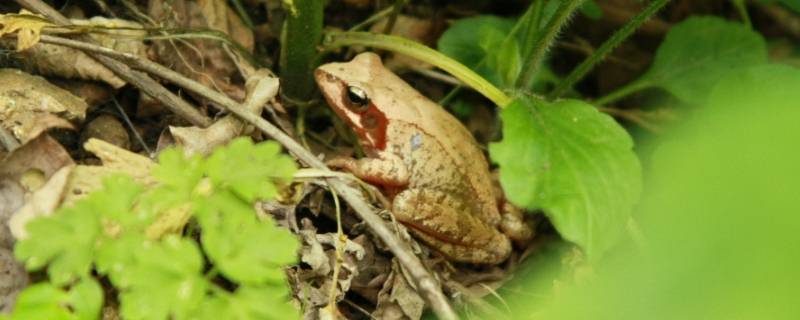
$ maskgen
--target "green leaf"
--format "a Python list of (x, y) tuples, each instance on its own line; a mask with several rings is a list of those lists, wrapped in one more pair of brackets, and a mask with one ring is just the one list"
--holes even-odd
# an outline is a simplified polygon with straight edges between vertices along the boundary
[[(475, 68), (481, 60), (496, 48), (485, 43), (499, 44), (503, 39), (511, 30), (515, 23), (513, 19), (502, 18), (494, 16), (484, 15), (457, 20), (440, 38), (437, 44), (438, 50), (454, 59), (471, 68)], [(492, 78), (478, 72), (483, 76), (488, 79)]]
[[(522, 35), (518, 34), (505, 42), (505, 38), (511, 33), (516, 20), (486, 15), (457, 20), (439, 39), (437, 44), (438, 50), (454, 59), (471, 68), (491, 83), (501, 88), (513, 88), (516, 79), (521, 71), (522, 63)], [(553, 75), (545, 66), (530, 89), (534, 91), (543, 91), (546, 85), (554, 83)]]
[(73, 320), (77, 318), (69, 312), (65, 304), (68, 299), (68, 293), (46, 282), (32, 285), (28, 287), (20, 293), (17, 299), (11, 319), (18, 320), (37, 319), (60, 320)]
[(83, 279), (69, 290), (68, 301), (77, 316), (77, 319), (86, 320), (91, 320), (98, 319), (103, 305), (103, 292), (101, 287), (97, 281), (88, 277)]
[(96, 268), (99, 273), (108, 276), (114, 286), (120, 288), (129, 287), (134, 276), (132, 266), (137, 263), (137, 253), (144, 250), (146, 245), (149, 245), (143, 233), (126, 233), (111, 241), (105, 241), (99, 244), (95, 253), (95, 258)]
[(298, 241), (293, 234), (286, 230), (275, 226), (270, 220), (256, 221), (255, 213), (251, 206), (231, 194), (219, 193), (209, 198), (203, 205), (199, 205), (198, 218), (203, 231), (202, 237), (203, 246), (209, 257), (227, 278), (246, 284), (262, 284), (266, 283), (283, 284), (285, 280), (284, 266), (296, 262), (296, 253), (299, 246)]
[(234, 294), (225, 299), (216, 298), (209, 300), (197, 314), (197, 318), (202, 320), (229, 319), (243, 320), (256, 319), (273, 319), (277, 320), (286, 319), (300, 319), (301, 317), (298, 309), (291, 305), (283, 287), (272, 286), (260, 287), (242, 286), (236, 290)]
[(651, 87), (661, 87), (685, 102), (696, 105), (701, 105), (714, 85), (731, 70), (767, 63), (767, 45), (761, 35), (741, 24), (727, 21), (717, 17), (691, 17), (673, 27), (667, 35), (664, 41), (658, 49), (652, 66), (644, 75), (628, 86), (640, 89)]
[(296, 165), (290, 157), (280, 154), (280, 147), (277, 143), (270, 141), (254, 145), (249, 138), (238, 138), (225, 147), (217, 149), (207, 160), (206, 168), (208, 177), (215, 185), (225, 189), (229, 189), (248, 202), (252, 202), (258, 199), (270, 199), (277, 195), (277, 188), (275, 184), (282, 184), (290, 181), (296, 169)]
[(188, 315), (201, 305), (209, 284), (207, 280), (201, 275), (203, 260), (199, 250), (194, 242), (188, 239), (172, 235), (159, 242), (150, 242), (139, 251), (135, 253), (135, 261), (129, 266), (131, 274), (129, 286), (121, 288), (120, 298), (121, 304), (121, 314), (126, 319), (187, 319)]
[(155, 207), (147, 209), (153, 211), (160, 211), (180, 203), (188, 201), (196, 187), (204, 176), (203, 159), (196, 155), (187, 158), (180, 149), (167, 149), (160, 153), (158, 163), (152, 170), (152, 175), (162, 184), (154, 196), (153, 201), (146, 201)]
[(581, 246), (590, 258), (596, 259), (613, 246), (623, 232), (631, 213), (632, 207), (638, 200), (641, 188), (641, 175), (639, 162), (632, 149), (633, 143), (626, 131), (609, 116), (598, 111), (595, 107), (576, 100), (567, 100), (551, 103), (522, 97), (500, 112), (503, 123), (503, 141), (490, 145), (490, 157), (501, 166), (500, 180), (508, 198), (514, 203), (532, 209), (539, 208), (543, 210), (563, 237)]
[(92, 193), (71, 207), (58, 210), (51, 216), (34, 219), (27, 226), (30, 236), (16, 244), (15, 249), (16, 259), (25, 260), (28, 270), (37, 270), (49, 264), (47, 271), (51, 281), (57, 285), (64, 285), (74, 280), (88, 275), (92, 264), (95, 246), (102, 235), (103, 228), (102, 219), (116, 223), (124, 228), (143, 223), (130, 211), (136, 196), (142, 191), (142, 187), (130, 178), (122, 176), (112, 176), (105, 179), (102, 191)]
[(639, 222), (646, 241), (645, 253), (638, 250), (623, 251), (614, 259), (595, 269), (596, 277), (573, 288), (560, 288), (559, 296), (548, 312), (536, 312), (543, 319), (725, 319), (799, 319), (800, 311), (797, 307), (797, 289), (800, 285), (800, 251), (792, 249), (800, 245), (797, 231), (800, 227), (800, 203), (796, 200), (800, 182), (796, 175), (800, 154), (796, 149), (800, 134), (797, 124), (800, 119), (800, 70), (788, 66), (766, 65), (736, 71), (725, 76), (711, 92), (706, 105), (699, 108), (687, 122), (659, 141), (652, 172), (642, 203)]
[(603, 13), (602, 8), (598, 5), (596, 1), (591, 0), (587, 0), (581, 6), (580, 10), (583, 15), (589, 18), (594, 20), (598, 20), (603, 17)]
[(17, 243), (15, 247), (15, 255), (17, 259), (24, 260), (28, 270), (38, 270), (48, 264), (48, 274), (53, 284), (62, 285), (89, 274), (92, 258), (93, 245), (101, 229), (99, 217), (89, 202), (78, 202), (74, 207), (60, 210), (50, 217), (33, 219), (27, 226), (29, 237)]

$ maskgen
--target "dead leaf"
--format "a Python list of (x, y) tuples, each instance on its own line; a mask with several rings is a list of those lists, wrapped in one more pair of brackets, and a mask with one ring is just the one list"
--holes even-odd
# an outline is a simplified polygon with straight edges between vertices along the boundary
[[(87, 105), (83, 100), (60, 88), (51, 84), (44, 78), (31, 75), (15, 69), (0, 69), (0, 124), (7, 128), (23, 143), (36, 137), (43, 131), (52, 127), (72, 127), (66, 121), (82, 121), (85, 116)], [(65, 121), (55, 120), (47, 116), (57, 116)]]
[(371, 315), (377, 319), (406, 319), (417, 320), (421, 318), (425, 303), (423, 299), (407, 281), (400, 271), (399, 263), (393, 258), (392, 267), (392, 271), (389, 277), (379, 295), (376, 309)]
[(70, 165), (63, 167), (53, 174), (46, 184), (34, 192), (25, 204), (14, 213), (9, 220), (8, 225), (10, 231), (14, 238), (18, 240), (27, 238), (27, 232), (25, 227), (33, 218), (50, 216), (60, 205), (68, 179), (68, 178), (74, 167)]
[[(91, 57), (79, 50), (51, 44), (39, 43), (27, 50), (17, 54), (17, 58), (24, 62), (39, 73), (45, 75), (52, 75), (72, 79), (78, 79), (102, 81), (115, 88), (120, 88), (125, 85), (125, 81), (118, 77), (111, 71)], [(102, 28), (102, 32), (95, 32), (88, 34), (94, 39), (96, 43), (104, 47), (143, 58), (147, 58), (146, 49), (142, 39), (148, 34), (140, 24), (130, 21), (118, 19), (108, 19), (101, 17), (95, 17), (88, 20), (74, 19), (70, 21), (76, 25), (98, 27)]]
[(6, 34), (17, 33), (17, 38), (16, 51), (23, 51), (35, 45), (39, 42), (41, 30), (46, 27), (53, 26), (44, 16), (35, 14), (23, 9), (19, 14), (0, 14), (0, 37)]
[[(234, 62), (229, 56), (229, 51), (221, 40), (196, 38), (179, 40), (169, 39), (156, 41), (153, 47), (155, 51), (154, 57), (162, 64), (171, 66), (174, 70), (211, 88), (221, 91), (237, 101), (241, 101), (244, 95), (241, 84), (236, 84), (238, 68)], [(254, 44), (252, 31), (245, 27), (238, 16), (227, 5), (225, 1), (213, 0), (200, 0), (196, 1), (176, 0), (171, 1), (151, 0), (148, 5), (148, 13), (153, 19), (162, 23), (161, 27), (199, 30), (212, 29), (228, 35), (248, 51), (252, 52)]]

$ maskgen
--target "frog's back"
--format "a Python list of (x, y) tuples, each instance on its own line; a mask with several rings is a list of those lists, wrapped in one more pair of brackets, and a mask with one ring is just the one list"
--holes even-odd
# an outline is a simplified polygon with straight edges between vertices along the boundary
[(385, 77), (397, 77), (395, 86), (385, 89), (392, 92), (389, 96), (402, 96), (404, 101), (392, 101), (402, 112), (392, 112), (394, 119), (390, 119), (391, 126), (389, 134), (406, 135), (407, 149), (395, 151), (408, 154), (402, 155), (406, 160), (412, 176), (412, 187), (434, 188), (460, 195), (477, 206), (476, 210), (480, 211), (481, 220), (492, 225), (500, 223), (487, 162), (474, 137), (459, 120), (440, 106), (421, 94), (394, 74), (389, 72)]

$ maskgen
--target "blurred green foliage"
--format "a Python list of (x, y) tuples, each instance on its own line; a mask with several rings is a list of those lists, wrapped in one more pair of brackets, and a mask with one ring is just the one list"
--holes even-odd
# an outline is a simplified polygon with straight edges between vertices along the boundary
[[(526, 306), (513, 312), (515, 318), (548, 319), (800, 319), (796, 293), (800, 280), (796, 272), (800, 269), (800, 239), (797, 232), (800, 228), (800, 203), (796, 200), (800, 185), (800, 153), (796, 150), (800, 137), (800, 70), (785, 66), (765, 65), (737, 71), (727, 75), (714, 87), (705, 106), (696, 110), (689, 121), (656, 142), (659, 146), (642, 205), (637, 216), (645, 240), (637, 246), (630, 243), (593, 268), (593, 276), (585, 277), (575, 285), (562, 287), (551, 300), (542, 296), (510, 297), (527, 302)], [(533, 271), (529, 283), (543, 282)]]

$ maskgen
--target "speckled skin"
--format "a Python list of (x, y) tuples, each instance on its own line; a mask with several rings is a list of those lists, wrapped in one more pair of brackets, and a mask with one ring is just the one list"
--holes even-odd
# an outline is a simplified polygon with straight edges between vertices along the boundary
[[(501, 217), (489, 172), (487, 162), (470, 132), (453, 116), (425, 97), (382, 65), (379, 57), (372, 53), (361, 53), (350, 62), (325, 64), (315, 71), (316, 80), (328, 103), (354, 130), (367, 154), (366, 159), (338, 158), (328, 162), (330, 166), (347, 170), (365, 181), (382, 186), (388, 197), (392, 197), (392, 211), (398, 220), (409, 227), (416, 236), (455, 261), (480, 264), (496, 264), (505, 260), (511, 252), (511, 242), (503, 232), (517, 234), (529, 234), (529, 230), (509, 230), (526, 227), (516, 218), (510, 219), (518, 223), (500, 227)], [(348, 86), (363, 90), (370, 101), (366, 104), (356, 106), (348, 96)]]

